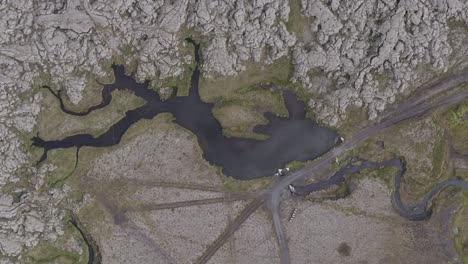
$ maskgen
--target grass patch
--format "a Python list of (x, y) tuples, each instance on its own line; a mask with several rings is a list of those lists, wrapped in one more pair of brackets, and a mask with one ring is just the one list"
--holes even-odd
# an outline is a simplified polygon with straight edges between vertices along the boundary
[(249, 87), (261, 83), (268, 83), (273, 82), (279, 85), (285, 85), (288, 83), (290, 75), (292, 71), (291, 57), (285, 56), (268, 65), (263, 62), (253, 62), (247, 63), (246, 68), (247, 69), (235, 76), (227, 76), (209, 79), (201, 78), (200, 93), (201, 98), (206, 101), (211, 101), (218, 97), (227, 97), (235, 93), (241, 88)]
[(291, 172), (292, 171), (293, 171), (301, 169), (307, 166), (313, 162), (314, 161), (304, 161), (306, 162), (298, 161), (294, 161), (287, 163), (288, 164), (284, 167), (288, 168), (289, 166)]
[[(112, 227), (101, 223), (105, 223), (107, 218), (108, 218), (107, 213), (100, 203), (98, 203), (96, 199), (93, 199), (91, 203), (86, 206), (81, 208), (79, 212), (77, 212), (78, 217), (80, 218), (81, 224), (84, 228), (93, 234), (96, 239), (103, 240), (112, 236)], [(97, 243), (99, 241), (94, 241)]]
[(269, 137), (266, 135), (249, 131), (242, 129), (223, 129), (223, 135), (228, 138), (231, 137), (248, 138), (258, 140), (267, 140)]
[(272, 182), (274, 178), (272, 177), (265, 177), (257, 179), (242, 181), (244, 180), (237, 180), (231, 177), (224, 176), (223, 182), (223, 186), (227, 191), (236, 192), (252, 192), (257, 191), (263, 189), (272, 183)]
[[(111, 58), (107, 60), (103, 60), (102, 65), (105, 70), (109, 73), (106, 80), (113, 83), (114, 77), (113, 72), (111, 67), (113, 64), (125, 66), (125, 75), (131, 75), (136, 72), (139, 62), (135, 55), (137, 52), (134, 48), (129, 45), (124, 45), (119, 48), (119, 52), (117, 54), (113, 54)], [(105, 81), (101, 80), (99, 81), (103, 83)]]
[(301, 9), (301, 5), (300, 1), (294, 0), (289, 0), (289, 4), (290, 10), (288, 22), (286, 23), (286, 27), (289, 32), (294, 32), (299, 42), (311, 41), (311, 34), (309, 37), (309, 29), (312, 22), (312, 19), (303, 15)]
[(281, 86), (288, 85), (289, 78), (292, 71), (292, 66), (290, 58), (286, 56), (277, 60), (273, 63), (265, 66), (263, 62), (259, 63), (251, 62), (247, 64), (246, 70), (235, 76), (228, 76), (209, 79), (201, 78), (199, 91), (200, 97), (206, 102), (238, 100), (263, 107), (276, 113), (286, 114), (286, 110), (282, 101), (281, 95), (279, 91), (275, 92), (255, 87), (259, 84), (274, 83)]
[[(150, 120), (143, 119), (137, 122), (130, 127), (123, 136), (119, 144), (117, 145), (102, 148), (96, 147), (84, 147), (80, 149), (78, 166), (75, 173), (70, 177), (69, 181), (75, 181), (75, 185), (77, 189), (93, 193), (105, 192), (110, 191), (107, 186), (98, 185), (94, 184), (96, 179), (102, 180), (100, 176), (106, 175), (98, 175), (94, 176), (89, 174), (90, 170), (95, 167), (99, 168), (105, 165), (101, 165), (96, 162), (100, 157), (130, 146), (135, 139), (144, 134), (156, 132), (160, 134), (168, 133), (184, 140), (188, 140), (192, 142), (194, 147), (193, 154), (188, 157), (192, 162), (183, 166), (205, 167), (209, 165), (202, 157), (202, 151), (198, 144), (198, 140), (194, 134), (184, 128), (179, 126), (173, 122), (173, 116), (168, 113), (162, 113)], [(194, 179), (205, 178), (206, 174), (192, 175)], [(221, 185), (221, 180), (213, 175), (213, 179), (210, 175), (210, 181), (215, 179)], [(140, 165), (137, 164), (133, 169), (138, 170)], [(108, 173), (106, 172), (96, 172), (99, 173)], [(109, 166), (107, 163), (105, 166)], [(117, 188), (115, 191), (119, 191)]]
[[(395, 176), (397, 172), (397, 168), (393, 167), (382, 167), (382, 168), (375, 170), (363, 170), (362, 173), (366, 177), (379, 180), (385, 183), (385, 186), (391, 190), (394, 191), (394, 182)], [(358, 176), (358, 178), (360, 177), (362, 176)]]
[(70, 252), (62, 250), (58, 248), (54, 247), (46, 247), (40, 252), (36, 254), (40, 255), (35, 257), (31, 256), (26, 257), (25, 263), (33, 263), (38, 264), (42, 263), (53, 264), (66, 264), (87, 263), (79, 261), (79, 256)]
[(468, 181), (468, 169), (455, 169), (454, 171), (454, 175), (457, 176), (466, 181)]
[(468, 25), (463, 21), (452, 19), (448, 21), (447, 24), (450, 30), (460, 29), (467, 30), (468, 32)]
[[(103, 86), (97, 82), (104, 83), (111, 83), (115, 79), (109, 64), (108, 68), (109, 70), (108, 77), (98, 80), (94, 74), (87, 72), (75, 72), (74, 75), (75, 77), (84, 78), (85, 80), (85, 85), (83, 91), (81, 92), (82, 98), (78, 104), (71, 103), (66, 91), (63, 87), (57, 87), (56, 91), (58, 90), (62, 90), (61, 96), (64, 104), (66, 108), (72, 111), (79, 112), (87, 110), (90, 106), (96, 105), (100, 103), (102, 99), (101, 94)], [(48, 85), (50, 86), (50, 82)]]
[(349, 193), (349, 189), (347, 184), (343, 182), (339, 186), (334, 192), (334, 196), (337, 198), (341, 198), (346, 197)]
[(465, 103), (463, 103), (457, 106), (454, 111), (451, 112), (449, 118), (450, 123), (452, 127), (455, 127), (463, 125), (467, 123), (468, 123), (468, 101), (465, 101)]
[(223, 132), (225, 136), (250, 137), (261, 138), (265, 138), (268, 136), (248, 131), (248, 130), (256, 125), (263, 124), (267, 124), (268, 120), (259, 112), (257, 111), (251, 106), (244, 104), (237, 104), (233, 102), (213, 108), (213, 114), (220, 123), (223, 128)]
[[(64, 217), (64, 234), (56, 239), (54, 242), (44, 241), (37, 246), (27, 252), (23, 255), (24, 263), (29, 264), (38, 264), (42, 263), (55, 264), (86, 264), (88, 260), (87, 246), (80, 233), (69, 221), (69, 216)], [(83, 254), (80, 255), (79, 253), (72, 250), (69, 245), (72, 241), (73, 239), (82, 250)]]
[(161, 88), (167, 88), (177, 89), (177, 96), (188, 96), (192, 74), (195, 69), (196, 65), (194, 54), (195, 51), (193, 45), (185, 41), (186, 36), (181, 39), (179, 46), (179, 56), (182, 61), (185, 56), (190, 55), (192, 58), (191, 63), (183, 65), (183, 73), (179, 76), (171, 77), (163, 79), (160, 79), (156, 81), (151, 85), (154, 90), (158, 86)]
[[(39, 67), (36, 68), (39, 70), (39, 76), (33, 79), (32, 88), (33, 86), (32, 92), (36, 93), (38, 89), (40, 89), (42, 86), (47, 85), (53, 89), (57, 89), (56, 85), (53, 83), (51, 74), (48, 72), (46, 72)], [(32, 97), (30, 94), (27, 94), (27, 97), (21, 99), (28, 99)]]
[(453, 237), (455, 249), (460, 258), (463, 263), (468, 263), (468, 223), (466, 220), (468, 217), (468, 193), (465, 192), (463, 201), (454, 219), (453, 228), (457, 230)]
[(442, 135), (438, 137), (438, 138), (434, 145), (433, 150), (433, 158), (432, 156), (433, 164), (433, 174), (435, 178), (436, 179), (440, 177), (443, 170), (445, 164), (446, 152), (446, 143), (443, 136)]
[(124, 45), (119, 48), (119, 49), (123, 57), (129, 57), (133, 56), (137, 53), (135, 49), (130, 45)]
[(458, 151), (462, 153), (468, 153), (468, 100), (464, 100), (459, 104), (450, 108), (445, 113), (443, 118), (447, 121), (446, 125), (450, 132), (451, 136), (451, 142), (454, 148)]
[(368, 116), (367, 111), (364, 107), (349, 106), (347, 109), (347, 117), (337, 129), (338, 134), (346, 138), (350, 138), (359, 132), (364, 127), (368, 124)]
[[(189, 43), (185, 40), (188, 38), (192, 38), (196, 43), (200, 44), (200, 48), (205, 47), (205, 42), (202, 36), (197, 32), (191, 28), (183, 28), (179, 34), (179, 43), (178, 48), (179, 54), (179, 58), (181, 61), (185, 61), (185, 57), (190, 54), (191, 58), (191, 62), (183, 65), (183, 71), (182, 75), (163, 79), (153, 80), (151, 83), (151, 88), (159, 91), (162, 98), (168, 98), (169, 94), (161, 93), (161, 89), (169, 88), (177, 90), (177, 96), (188, 96), (192, 74), (195, 69), (196, 65), (195, 56), (195, 50), (192, 44)], [(201, 53), (200, 55), (200, 65), (203, 63)]]
[(454, 148), (458, 151), (462, 153), (468, 153), (468, 124), (464, 124), (464, 125), (456, 127), (451, 130), (452, 136), (452, 143)]
[(44, 140), (60, 139), (64, 137), (81, 133), (85, 133), (97, 136), (103, 133), (111, 126), (119, 120), (124, 117), (127, 110), (134, 109), (144, 104), (144, 100), (136, 96), (131, 92), (117, 90), (112, 92), (113, 99), (109, 105), (103, 108), (92, 112), (86, 116), (74, 116), (61, 112), (59, 101), (47, 90), (43, 90), (44, 97), (41, 110), (36, 127), (39, 134)]
[(390, 69), (386, 69), (380, 73), (375, 73), (374, 76), (375, 80), (378, 82), (379, 86), (380, 89), (382, 90), (390, 84), (392, 80), (392, 72)]
[(57, 149), (49, 151), (48, 158), (47, 162), (52, 164), (56, 166), (56, 169), (47, 175), (46, 179), (47, 187), (54, 187), (58, 185), (62, 185), (65, 180), (73, 173), (75, 169), (76, 159), (76, 148), (61, 149)]

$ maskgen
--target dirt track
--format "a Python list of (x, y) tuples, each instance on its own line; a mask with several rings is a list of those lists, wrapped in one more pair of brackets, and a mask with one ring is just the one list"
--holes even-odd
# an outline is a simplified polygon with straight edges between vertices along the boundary
[[(430, 84), (426, 89), (422, 90), (397, 107), (394, 107), (382, 115), (381, 120), (375, 124), (364, 129), (353, 137), (349, 139), (342, 145), (334, 149), (310, 165), (304, 168), (286, 176), (272, 186), (265, 192), (260, 193), (255, 201), (245, 209), (237, 219), (229, 225), (225, 232), (209, 247), (199, 259), (197, 263), (206, 263), (209, 259), (227, 240), (255, 210), (265, 203), (271, 212), (280, 253), (281, 263), (290, 263), (288, 249), (281, 223), (279, 215), (279, 206), (281, 199), (281, 193), (290, 184), (297, 180), (313, 174), (318, 171), (326, 167), (338, 156), (343, 153), (356, 147), (359, 143), (368, 138), (375, 135), (384, 129), (405, 120), (417, 117), (432, 109), (439, 107), (456, 103), (468, 97), (468, 90), (464, 90), (460, 92), (442, 97), (437, 100), (430, 101), (434, 96), (448, 91), (468, 81), (468, 71), (463, 73), (447, 77)], [(436, 186), (425, 198), (429, 197), (432, 192), (436, 192), (452, 182), (444, 182)]]

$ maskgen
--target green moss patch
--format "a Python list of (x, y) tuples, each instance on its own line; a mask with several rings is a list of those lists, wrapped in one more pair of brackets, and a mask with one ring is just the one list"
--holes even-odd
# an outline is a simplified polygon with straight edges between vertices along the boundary
[(263, 107), (275, 113), (288, 114), (282, 101), (282, 97), (279, 91), (272, 91), (258, 88), (258, 84), (265, 84), (274, 83), (281, 86), (288, 85), (290, 75), (292, 71), (292, 65), (289, 57), (284, 57), (267, 66), (262, 63), (256, 63), (252, 62), (247, 64), (247, 69), (235, 76), (220, 77), (207, 79), (201, 77), (199, 90), (200, 96), (204, 101), (213, 102), (220, 102), (234, 100), (238, 100)]
[(256, 125), (263, 124), (267, 124), (267, 119), (261, 113), (251, 106), (247, 105), (236, 104), (232, 102), (227, 104), (216, 107), (213, 110), (213, 114), (220, 123), (223, 128), (223, 132), (226, 136), (249, 137), (260, 138), (264, 139), (268, 136), (252, 132), (251, 129)]
[(144, 104), (144, 100), (135, 96), (132, 92), (126, 91), (113, 91), (112, 94), (113, 97), (111, 103), (105, 107), (92, 112), (86, 116), (73, 116), (62, 112), (59, 102), (49, 91), (43, 90), (44, 99), (43, 99), (41, 112), (38, 119), (38, 123), (36, 127), (39, 134), (44, 140), (54, 140), (81, 133), (85, 133), (97, 136), (106, 131), (112, 125), (125, 116), (125, 111), (133, 109)]
[(300, 42), (310, 41), (312, 36), (309, 29), (312, 22), (312, 19), (303, 15), (301, 9), (301, 1), (293, 0), (289, 0), (290, 12), (288, 22), (286, 23), (286, 27), (289, 32), (294, 32), (297, 38)]
[[(40, 264), (44, 263), (51, 264), (87, 264), (88, 258), (87, 246), (83, 238), (79, 232), (69, 221), (68, 215), (64, 220), (64, 234), (58, 237), (54, 242), (44, 241), (37, 246), (27, 252), (23, 255), (24, 263), (29, 264)], [(81, 253), (74, 251), (76, 248), (80, 248)]]
[(468, 220), (467, 222), (468, 216), (468, 193), (465, 192), (463, 202), (460, 207), (455, 217), (453, 225), (454, 235), (453, 237), (454, 241), (455, 249), (460, 258), (463, 263), (468, 263)]
[(468, 153), (468, 101), (466, 100), (453, 109), (453, 110), (448, 113), (449, 117), (448, 118), (450, 126), (450, 130), (453, 137), (451, 137), (453, 146), (456, 150), (462, 153)]
[(76, 148), (69, 148), (67, 149), (57, 149), (53, 150), (48, 153), (48, 158), (47, 162), (54, 165), (57, 168), (46, 176), (47, 187), (55, 187), (62, 184), (68, 177), (72, 175), (75, 170), (76, 162), (77, 164), (76, 155)]
[(272, 183), (273, 179), (272, 177), (266, 177), (252, 180), (240, 181), (242, 180), (237, 180), (231, 177), (228, 177), (224, 176), (223, 184), (224, 188), (228, 191), (240, 193), (238, 192), (253, 192), (258, 191), (265, 188)]
[(434, 146), (432, 155), (433, 157), (433, 174), (435, 179), (439, 178), (444, 170), (445, 164), (446, 164), (447, 148), (447, 144), (442, 135), (440, 135), (437, 140)]

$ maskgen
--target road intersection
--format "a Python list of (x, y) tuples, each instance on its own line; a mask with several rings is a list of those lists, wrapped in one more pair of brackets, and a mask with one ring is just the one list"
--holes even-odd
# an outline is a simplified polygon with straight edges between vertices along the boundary
[[(327, 167), (339, 156), (349, 150), (351, 150), (364, 140), (379, 133), (384, 129), (406, 120), (420, 116), (428, 111), (438, 107), (454, 104), (468, 98), (468, 91), (466, 88), (453, 93), (448, 93), (468, 81), (468, 71), (440, 79), (409, 98), (404, 102), (398, 106), (391, 108), (386, 112), (382, 114), (380, 119), (374, 124), (362, 130), (358, 133), (339, 146), (335, 148), (308, 166), (287, 175), (281, 178), (266, 190), (259, 192), (256, 197), (225, 230), (218, 238), (203, 254), (196, 263), (207, 263), (217, 250), (224, 244), (249, 216), (264, 204), (265, 204), (271, 214), (275, 230), (276, 237), (280, 252), (281, 263), (284, 264), (290, 263), (289, 252), (279, 213), (279, 209), (283, 191), (291, 184), (297, 180), (302, 179), (315, 173)], [(330, 174), (327, 179), (334, 174)], [(434, 99), (437, 94), (438, 98)]]

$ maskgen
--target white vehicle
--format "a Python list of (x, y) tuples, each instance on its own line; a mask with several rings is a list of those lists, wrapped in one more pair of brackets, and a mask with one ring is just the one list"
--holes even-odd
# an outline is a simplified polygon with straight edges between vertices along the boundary
[(278, 172), (279, 176), (283, 176), (284, 175), (283, 170), (284, 169), (278, 169)]
[(289, 169), (291, 168), (287, 167), (284, 169), (288, 172), (291, 170)]
[(343, 143), (344, 142), (344, 138), (342, 137), (340, 137), (340, 139)]
[(296, 191), (295, 187), (290, 184), (288, 186), (289, 190), (293, 193), (297, 192)]
[(339, 161), (337, 156), (335, 159), (337, 165), (338, 164), (339, 166)]

